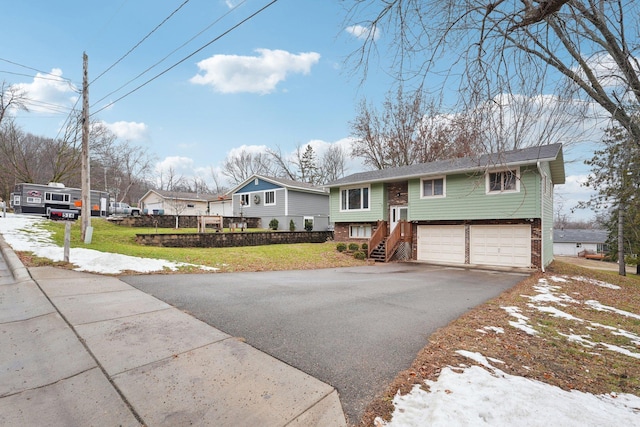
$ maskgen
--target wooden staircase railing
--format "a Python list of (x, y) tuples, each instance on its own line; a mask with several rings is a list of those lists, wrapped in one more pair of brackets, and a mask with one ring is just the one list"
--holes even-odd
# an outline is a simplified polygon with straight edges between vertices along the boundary
[(385, 255), (385, 262), (388, 262), (390, 260), (398, 246), (400, 242), (412, 241), (412, 230), (411, 223), (405, 220), (402, 220), (398, 222), (386, 241)]
[(376, 230), (369, 240), (367, 257), (372, 258), (372, 252), (382, 244), (384, 248), (384, 262), (388, 262), (395, 252), (400, 242), (412, 242), (413, 238), (412, 231), (412, 227), (411, 223), (405, 220), (403, 220), (398, 222), (393, 231), (388, 236), (388, 225), (386, 221), (378, 221), (377, 229)]
[(387, 221), (378, 221), (376, 230), (373, 234), (369, 240), (368, 244), (367, 257), (370, 257), (373, 250), (387, 237), (388, 231)]

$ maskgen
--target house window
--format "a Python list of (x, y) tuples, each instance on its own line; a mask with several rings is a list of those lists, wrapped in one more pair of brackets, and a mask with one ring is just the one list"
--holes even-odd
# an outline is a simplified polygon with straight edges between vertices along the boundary
[(350, 238), (370, 238), (371, 236), (371, 232), (372, 230), (371, 225), (365, 224), (361, 225), (352, 225), (349, 227), (350, 231)]
[(304, 229), (307, 231), (312, 231), (313, 229), (314, 224), (314, 220), (313, 216), (304, 216), (303, 220), (304, 224)]
[(354, 210), (369, 210), (369, 187), (363, 187), (361, 188), (353, 188), (345, 189), (341, 190), (341, 211)]
[(491, 172), (487, 174), (487, 193), (517, 192), (519, 191), (519, 180), (518, 178), (519, 172), (518, 168), (513, 170), (507, 170)]
[(243, 206), (249, 206), (249, 200), (250, 202), (249, 196), (251, 195), (247, 194), (242, 194), (240, 197), (240, 204)]
[(275, 191), (265, 191), (264, 196), (264, 204), (267, 205), (275, 205), (276, 203), (275, 195)]
[(187, 204), (187, 208), (193, 208), (196, 206), (193, 204)]
[(445, 194), (445, 178), (435, 178), (433, 179), (423, 179), (421, 189), (422, 187), (422, 191), (421, 198), (430, 197), (443, 197)]

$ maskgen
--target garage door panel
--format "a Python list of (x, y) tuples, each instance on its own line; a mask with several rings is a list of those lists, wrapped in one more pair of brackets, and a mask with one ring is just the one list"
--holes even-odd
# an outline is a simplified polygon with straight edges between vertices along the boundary
[(418, 226), (417, 235), (417, 259), (430, 262), (446, 263), (465, 264), (465, 230), (464, 226)]
[(474, 264), (519, 267), (529, 267), (531, 264), (531, 227), (528, 225), (479, 225), (470, 227), (470, 262)]

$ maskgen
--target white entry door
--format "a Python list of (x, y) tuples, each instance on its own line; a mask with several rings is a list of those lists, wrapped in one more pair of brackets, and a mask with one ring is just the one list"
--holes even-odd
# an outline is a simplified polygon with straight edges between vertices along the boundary
[(390, 223), (389, 232), (392, 232), (400, 220), (408, 220), (408, 206), (390, 206), (390, 218), (389, 225)]

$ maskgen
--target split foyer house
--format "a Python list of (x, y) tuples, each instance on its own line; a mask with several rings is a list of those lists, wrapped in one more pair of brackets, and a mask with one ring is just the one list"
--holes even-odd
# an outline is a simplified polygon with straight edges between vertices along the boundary
[(565, 175), (562, 144), (554, 144), (493, 154), (439, 161), (396, 168), (357, 173), (330, 183), (326, 186), (330, 191), (330, 216), (334, 226), (336, 240), (368, 242), (370, 256), (386, 262), (391, 259), (411, 259), (442, 264), (534, 268), (545, 268), (553, 259), (553, 186), (564, 183)]
[(256, 174), (248, 178), (237, 186), (229, 193), (233, 201), (234, 217), (256, 217), (261, 219), (262, 228), (267, 228), (272, 219), (278, 219), (278, 230), (289, 230), (290, 221), (294, 222), (296, 231), (305, 230), (305, 224), (309, 225), (313, 231), (327, 231), (329, 224), (329, 194), (325, 189), (308, 184), (286, 179), (264, 176)]

